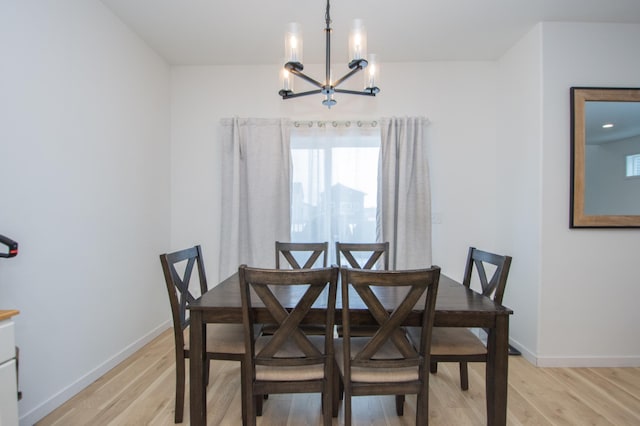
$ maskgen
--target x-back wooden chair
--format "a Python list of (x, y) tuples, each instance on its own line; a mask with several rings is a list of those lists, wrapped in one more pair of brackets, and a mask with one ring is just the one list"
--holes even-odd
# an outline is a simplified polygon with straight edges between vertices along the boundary
[[(247, 422), (251, 425), (255, 424), (257, 411), (263, 395), (282, 393), (322, 393), (324, 425), (329, 426), (332, 422), (333, 402), (331, 398), (333, 383), (335, 378), (333, 336), (338, 275), (338, 268), (280, 270), (252, 268), (242, 265), (239, 270), (245, 340), (245, 362), (250, 372), (244, 377), (243, 404), (247, 410)], [(271, 335), (256, 335), (254, 331), (258, 321), (251, 296), (253, 292), (269, 312), (269, 322), (276, 326)], [(308, 335), (302, 326), (314, 304), (318, 304), (320, 321), (324, 326), (324, 335)], [(294, 306), (283, 306), (285, 299), (297, 295), (291, 302)]]
[(346, 259), (349, 266), (356, 269), (378, 269), (389, 270), (389, 265), (388, 253), (389, 251), (389, 242), (373, 243), (346, 243), (336, 242), (336, 257), (338, 267), (342, 266), (342, 258)]
[[(344, 336), (336, 340), (336, 360), (344, 386), (344, 407), (345, 425), (351, 425), (351, 397), (362, 395), (396, 395), (396, 410), (398, 415), (403, 415), (404, 394), (417, 394), (416, 425), (426, 425), (428, 421), (428, 391), (429, 375), (426, 368), (430, 360), (430, 343), (435, 311), (435, 303), (440, 273), (439, 266), (427, 269), (408, 271), (375, 271), (352, 269), (342, 269), (342, 317)], [(353, 295), (351, 289), (355, 291), (378, 323), (378, 329), (372, 336), (351, 336), (351, 322), (349, 312)], [(416, 344), (408, 337), (402, 324), (415, 309), (423, 309), (420, 341)], [(376, 290), (385, 287), (392, 291), (407, 291), (404, 300), (395, 307), (385, 307), (376, 295)], [(425, 296), (423, 302), (416, 306), (423, 294)]]
[[(297, 269), (326, 268), (328, 256), (328, 242), (314, 242), (300, 243), (282, 242), (276, 241), (275, 245), (276, 265), (276, 269)], [(308, 334), (317, 334), (324, 335), (325, 331), (324, 326), (316, 324), (307, 324), (303, 326)], [(270, 324), (265, 324), (262, 330), (263, 334), (273, 334), (274, 325)], [(282, 256), (286, 262), (281, 263)], [(302, 259), (299, 263), (298, 259)]]
[[(436, 327), (433, 332), (431, 352), (431, 359), (430, 372), (437, 373), (437, 362), (459, 362), (460, 384), (462, 390), (468, 390), (468, 362), (487, 362), (487, 348), (478, 335), (466, 328), (454, 327)], [(496, 254), (470, 247), (468, 251), (463, 283), (467, 287), (471, 287), (475, 269), (477, 278), (480, 284), (482, 294), (492, 299), (501, 305), (512, 259), (510, 256)], [(410, 332), (413, 338), (418, 338), (419, 331), (411, 327)]]
[[(288, 263), (288, 266), (293, 269), (309, 269), (315, 267), (327, 268), (327, 262), (328, 242), (312, 243), (305, 243), (283, 242), (276, 241), (275, 245), (276, 265), (276, 269), (286, 269), (285, 267), (281, 268), (281, 257), (284, 257)], [(305, 258), (304, 262), (299, 262), (296, 258), (296, 254)], [(319, 258), (323, 258), (320, 264), (318, 262)]]
[[(336, 254), (337, 264), (340, 268), (344, 262), (342, 262), (343, 257), (347, 262), (347, 266), (356, 269), (364, 269), (368, 270), (375, 269), (389, 270), (389, 242), (373, 243), (346, 243), (336, 242)], [(378, 327), (362, 325), (363, 326), (352, 326), (351, 330), (352, 336), (372, 335)], [(342, 325), (338, 325), (337, 330), (338, 336), (342, 336)]]
[[(168, 292), (172, 315), (175, 345), (176, 371), (175, 422), (179, 424), (183, 421), (185, 389), (185, 359), (190, 358), (189, 344), (185, 339), (185, 331), (191, 322), (187, 314), (187, 308), (198, 296), (205, 293), (208, 289), (201, 247), (196, 246), (171, 253), (160, 254), (160, 259)], [(207, 336), (206, 347), (207, 359), (232, 360), (241, 362), (241, 375), (245, 375), (242, 363), (244, 358), (244, 340), (242, 324), (207, 324)], [(195, 288), (191, 284), (194, 271), (198, 276), (198, 292), (194, 296)], [(209, 361), (205, 365), (206, 382), (208, 383), (209, 369)], [(245, 409), (243, 405), (243, 424), (245, 420)]]

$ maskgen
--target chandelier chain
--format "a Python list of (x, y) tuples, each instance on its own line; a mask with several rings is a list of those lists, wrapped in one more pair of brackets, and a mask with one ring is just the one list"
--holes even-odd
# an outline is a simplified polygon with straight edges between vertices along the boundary
[(329, 0), (327, 0), (327, 3), (325, 16), (325, 20), (327, 27), (328, 28), (329, 28), (331, 23), (332, 23), (330, 16), (330, 4)]

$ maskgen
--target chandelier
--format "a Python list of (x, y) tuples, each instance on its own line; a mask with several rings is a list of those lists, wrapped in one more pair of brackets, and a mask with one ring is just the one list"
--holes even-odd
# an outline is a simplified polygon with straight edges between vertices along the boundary
[[(291, 23), (285, 37), (285, 62), (282, 72), (282, 89), (278, 92), (283, 99), (287, 99), (321, 93), (324, 97), (322, 104), (330, 108), (338, 102), (334, 98), (334, 93), (339, 93), (370, 96), (374, 96), (381, 90), (376, 86), (377, 80), (378, 66), (374, 54), (370, 54), (367, 61), (366, 44), (366, 32), (361, 20), (355, 20), (349, 38), (349, 55), (350, 61), (348, 65), (350, 71), (340, 78), (334, 81), (331, 72), (331, 31), (330, 4), (327, 0), (325, 19), (326, 24), (325, 31), (326, 46), (325, 59), (325, 78), (323, 82), (310, 77), (303, 72), (304, 67), (302, 63), (302, 36), (297, 24)], [(364, 90), (360, 91), (343, 89), (339, 89), (338, 86), (361, 70), (365, 70), (365, 79)], [(318, 88), (313, 90), (297, 93), (293, 92), (293, 76), (299, 77)]]

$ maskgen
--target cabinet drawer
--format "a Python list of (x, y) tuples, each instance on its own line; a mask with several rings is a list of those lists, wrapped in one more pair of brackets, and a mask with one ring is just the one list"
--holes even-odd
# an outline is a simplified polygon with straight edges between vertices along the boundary
[(14, 326), (14, 322), (11, 320), (0, 321), (0, 363), (15, 357), (15, 347)]

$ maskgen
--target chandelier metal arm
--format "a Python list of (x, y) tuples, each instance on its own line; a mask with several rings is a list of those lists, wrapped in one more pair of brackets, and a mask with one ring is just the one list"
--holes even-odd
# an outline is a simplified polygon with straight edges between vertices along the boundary
[(324, 84), (310, 77), (303, 73), (300, 69), (302, 69), (300, 65), (299, 69), (298, 67), (292, 67), (286, 66), (286, 67), (289, 71), (291, 73), (305, 80), (311, 84), (317, 87), (322, 88), (324, 87)]
[(313, 90), (299, 93), (295, 93), (291, 91), (287, 91), (281, 90), (279, 93), (282, 97), (284, 99), (294, 98), (304, 96), (323, 93), (321, 89), (316, 89), (318, 90)]
[(354, 95), (375, 96), (376, 92), (368, 89), (364, 91), (359, 91), (344, 89), (340, 89), (336, 88), (334, 89), (335, 93), (354, 94)]
[[(336, 81), (333, 85), (335, 87), (339, 86), (340, 84), (364, 68), (362, 65), (356, 65), (352, 70)], [(366, 66), (367, 61), (363, 61)]]

